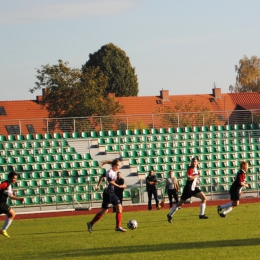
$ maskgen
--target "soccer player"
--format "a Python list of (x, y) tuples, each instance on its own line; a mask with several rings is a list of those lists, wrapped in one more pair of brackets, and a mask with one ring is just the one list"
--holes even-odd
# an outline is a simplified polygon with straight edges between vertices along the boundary
[(12, 185), (16, 182), (18, 174), (17, 173), (12, 171), (8, 175), (8, 180), (4, 181), (0, 184), (0, 214), (4, 214), (8, 215), (0, 231), (0, 233), (4, 236), (9, 238), (10, 237), (7, 232), (8, 227), (10, 226), (12, 222), (15, 217), (15, 213), (13, 209), (11, 209), (11, 207), (7, 205), (7, 199), (8, 197), (13, 200), (17, 200), (23, 202), (25, 198), (19, 198), (15, 196), (13, 190)]
[(172, 215), (183, 205), (185, 201), (193, 196), (199, 198), (201, 201), (200, 208), (200, 212), (199, 219), (206, 219), (209, 217), (205, 215), (206, 202), (206, 198), (204, 193), (197, 187), (196, 187), (198, 176), (199, 178), (200, 173), (198, 169), (198, 162), (197, 158), (192, 158), (191, 163), (192, 164), (188, 167), (187, 174), (187, 181), (182, 194), (181, 197), (180, 201), (172, 208), (169, 214), (167, 214), (168, 222), (172, 224)]
[[(232, 202), (219, 206), (217, 206), (217, 211), (221, 218), (227, 216), (225, 215), (232, 211), (233, 207), (234, 207), (239, 205), (239, 201), (242, 188), (244, 187), (248, 187), (248, 184), (245, 183), (246, 175), (246, 173), (248, 169), (248, 163), (244, 161), (240, 163), (240, 169), (237, 173), (234, 181), (231, 186), (229, 191), (231, 199)], [(224, 209), (224, 210), (222, 213), (221, 211)]]
[(106, 161), (101, 165), (107, 164), (111, 164), (112, 168), (106, 172), (106, 178), (107, 186), (105, 190), (103, 192), (103, 198), (102, 207), (101, 211), (96, 214), (92, 221), (87, 223), (87, 227), (90, 234), (92, 231), (93, 225), (98, 221), (108, 212), (109, 204), (111, 204), (116, 207), (117, 210), (116, 215), (116, 226), (115, 231), (126, 232), (127, 230), (121, 227), (122, 219), (122, 206), (119, 199), (116, 195), (114, 191), (114, 187), (122, 188), (122, 189), (126, 188), (126, 185), (119, 185), (115, 182), (117, 178), (116, 172), (117, 172), (120, 167), (120, 161), (116, 159), (112, 161)]

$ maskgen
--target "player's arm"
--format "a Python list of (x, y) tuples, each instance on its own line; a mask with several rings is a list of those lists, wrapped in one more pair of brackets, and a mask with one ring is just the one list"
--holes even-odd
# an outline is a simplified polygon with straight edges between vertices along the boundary
[(98, 191), (100, 189), (100, 185), (101, 183), (105, 178), (105, 174), (102, 174), (99, 178), (99, 179), (96, 190)]
[(246, 178), (245, 174), (241, 174), (239, 177), (239, 179), (241, 187), (248, 187), (250, 186), (246, 183), (245, 182), (245, 176)]
[(12, 195), (8, 197), (11, 198), (9, 199), (16, 200), (22, 202), (24, 202), (24, 198), (18, 197), (14, 195)]
[(100, 187), (100, 185), (104, 178), (103, 176), (100, 176), (97, 186), (96, 190), (98, 191)]
[(126, 188), (126, 185), (125, 184), (121, 185), (118, 185), (114, 180), (110, 180), (109, 183), (110, 184), (114, 186), (120, 188), (124, 188), (122, 189)]

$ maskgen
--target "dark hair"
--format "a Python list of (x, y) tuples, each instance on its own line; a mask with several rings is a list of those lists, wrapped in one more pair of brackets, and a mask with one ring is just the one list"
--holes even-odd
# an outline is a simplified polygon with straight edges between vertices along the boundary
[(18, 175), (16, 172), (12, 171), (8, 174), (8, 179), (11, 179), (15, 176), (19, 176)]
[(116, 159), (112, 160), (114, 161), (106, 161), (102, 162), (101, 166), (103, 166), (105, 164), (111, 164), (112, 166), (112, 167), (117, 165), (119, 161), (120, 163), (120, 160)]

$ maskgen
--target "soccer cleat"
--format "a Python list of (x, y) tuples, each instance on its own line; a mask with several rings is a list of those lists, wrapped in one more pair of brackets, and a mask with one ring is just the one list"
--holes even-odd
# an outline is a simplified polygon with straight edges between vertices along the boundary
[(157, 208), (157, 210), (160, 210), (161, 208), (160, 204)]
[(220, 213), (220, 217), (225, 217), (227, 216), (223, 213)]
[(6, 237), (9, 238), (10, 238), (10, 237), (6, 231), (7, 230), (1, 230), (0, 233), (1, 234)]
[(221, 206), (217, 206), (217, 212), (220, 216), (221, 209), (222, 210)]
[(199, 215), (199, 218), (202, 219), (208, 219), (208, 216), (204, 215)]
[(117, 227), (119, 228), (115, 228), (115, 231), (126, 232), (127, 232), (127, 230), (121, 227)]
[(178, 210), (183, 209), (180, 207), (178, 207)]
[(172, 215), (171, 217), (168, 213), (167, 216), (169, 224), (170, 223), (172, 223)]
[(88, 221), (87, 226), (89, 233), (92, 233), (92, 226), (90, 222), (89, 223)]

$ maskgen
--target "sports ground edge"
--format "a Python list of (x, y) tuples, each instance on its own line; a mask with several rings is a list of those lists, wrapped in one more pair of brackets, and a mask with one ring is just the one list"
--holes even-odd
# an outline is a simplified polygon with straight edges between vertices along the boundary
[[(98, 208), (93, 208), (89, 209), (85, 208), (79, 208), (64, 210), (43, 211), (31, 212), (25, 212), (17, 213), (15, 219), (17, 220), (22, 219), (26, 219), (45, 218), (52, 217), (73, 216), (80, 215), (95, 214), (100, 211), (100, 207)], [(145, 211), (149, 210), (147, 205), (138, 205), (132, 204), (134, 205), (129, 205), (123, 206), (123, 212), (132, 212)], [(260, 202), (260, 197), (248, 197), (250, 198), (246, 198), (240, 199), (240, 202), (241, 206), (244, 204)], [(221, 199), (223, 200), (207, 200), (207, 206), (211, 206), (218, 205), (229, 202), (231, 200), (225, 199)], [(191, 207), (198, 207), (200, 204), (199, 200), (195, 202), (189, 203), (185, 203), (182, 208)], [(165, 203), (161, 210), (169, 210), (169, 204)], [(4, 215), (0, 215), (0, 220), (3, 220), (7, 217)], [(111, 206), (108, 213), (112, 213), (113, 215), (113, 210)], [(154, 204), (153, 206), (153, 210), (157, 210)]]

